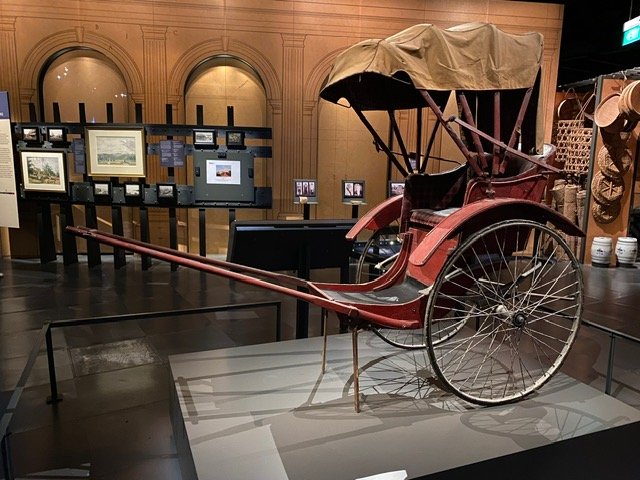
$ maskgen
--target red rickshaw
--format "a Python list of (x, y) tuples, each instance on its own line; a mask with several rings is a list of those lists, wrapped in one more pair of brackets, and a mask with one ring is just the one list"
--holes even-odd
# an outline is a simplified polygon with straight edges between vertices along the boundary
[[(355, 405), (359, 411), (357, 332), (370, 328), (386, 341), (400, 348), (427, 348), (434, 371), (445, 386), (463, 399), (486, 406), (517, 401), (540, 387), (559, 369), (575, 338), (582, 314), (583, 282), (580, 265), (564, 238), (585, 235), (576, 225), (541, 202), (550, 173), (560, 172), (554, 165), (555, 147), (541, 144), (538, 88), (542, 56), (542, 39), (540, 34), (511, 35), (489, 24), (468, 24), (443, 30), (431, 25), (416, 25), (386, 39), (361, 41), (338, 56), (321, 97), (332, 102), (348, 104), (373, 135), (374, 142), (406, 179), (404, 193), (379, 204), (360, 219), (347, 236), (351, 239), (368, 232), (371, 237), (361, 249), (357, 269), (361, 284), (318, 283), (176, 251), (83, 228), (72, 229), (75, 233), (112, 245), (273, 290), (321, 306), (325, 322), (327, 311), (333, 311), (352, 331)], [(465, 161), (451, 170), (426, 174), (439, 128), (452, 139)], [(395, 115), (396, 110), (413, 110), (416, 122), (415, 147), (411, 152), (403, 140)], [(386, 143), (367, 118), (366, 111), (387, 111), (394, 139)], [(422, 140), (424, 111), (430, 111), (434, 125), (427, 143)], [(454, 102), (456, 113), (445, 117), (446, 102)]]

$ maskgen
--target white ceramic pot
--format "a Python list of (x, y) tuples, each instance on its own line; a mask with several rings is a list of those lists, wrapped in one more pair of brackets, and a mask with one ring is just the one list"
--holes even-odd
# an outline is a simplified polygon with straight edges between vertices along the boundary
[(612, 239), (609, 237), (594, 237), (591, 248), (591, 258), (593, 266), (608, 267), (610, 263), (610, 259), (612, 251)]
[(616, 243), (615, 251), (619, 265), (624, 266), (631, 266), (635, 263), (637, 255), (637, 239), (633, 237), (619, 237)]

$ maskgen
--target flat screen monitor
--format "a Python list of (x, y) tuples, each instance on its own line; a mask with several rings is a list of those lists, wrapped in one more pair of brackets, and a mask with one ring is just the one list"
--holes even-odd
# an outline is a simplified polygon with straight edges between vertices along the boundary
[(340, 220), (327, 220), (323, 220), (255, 221), (235, 221), (231, 224), (227, 257), (228, 261), (271, 271), (298, 270), (304, 262), (309, 269), (322, 268), (337, 268), (347, 266), (352, 249), (353, 242), (346, 239), (346, 235), (355, 223), (356, 219)]
[(294, 179), (293, 184), (294, 191), (293, 194), (295, 204), (305, 203), (314, 204), (318, 204), (318, 184), (316, 179)]
[(254, 178), (254, 156), (248, 151), (232, 151), (194, 150), (193, 154), (194, 164), (194, 184), (195, 202), (204, 204), (209, 203), (253, 203), (255, 199)]

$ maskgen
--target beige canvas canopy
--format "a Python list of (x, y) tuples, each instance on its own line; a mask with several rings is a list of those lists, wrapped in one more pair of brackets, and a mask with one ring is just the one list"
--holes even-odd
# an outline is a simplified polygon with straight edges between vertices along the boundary
[(460, 90), (499, 90), (527, 88), (533, 86), (542, 61), (543, 39), (540, 33), (529, 33), (520, 35), (505, 33), (493, 25), (484, 23), (469, 23), (446, 29), (442, 29), (430, 24), (415, 25), (386, 39), (365, 40), (347, 49), (337, 57), (327, 83), (321, 93), (323, 99), (336, 103), (343, 97), (353, 105), (363, 110), (412, 108), (424, 105), (424, 99), (415, 90), (443, 91)]

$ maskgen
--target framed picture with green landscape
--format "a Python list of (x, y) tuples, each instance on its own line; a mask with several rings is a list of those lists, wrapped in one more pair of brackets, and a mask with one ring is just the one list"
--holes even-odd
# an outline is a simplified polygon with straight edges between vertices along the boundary
[(145, 177), (145, 141), (143, 128), (122, 128), (86, 127), (86, 134), (88, 175), (92, 176), (113, 177)]
[(24, 191), (52, 192), (60, 192), (64, 193), (67, 191), (66, 174), (65, 155), (64, 151), (54, 151), (50, 149), (48, 150), (24, 150), (20, 151), (20, 159)]

